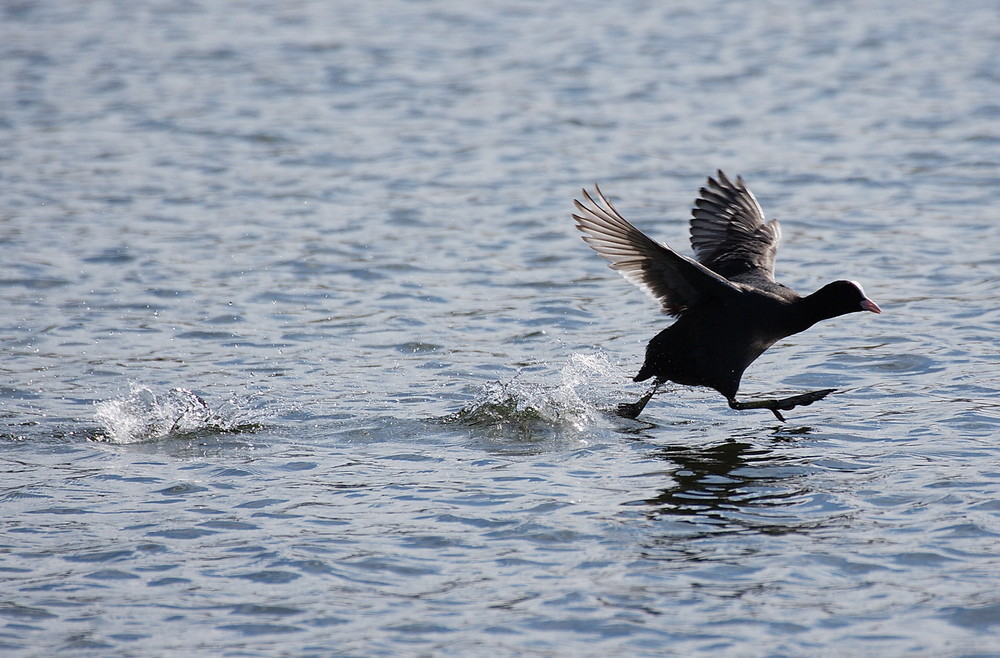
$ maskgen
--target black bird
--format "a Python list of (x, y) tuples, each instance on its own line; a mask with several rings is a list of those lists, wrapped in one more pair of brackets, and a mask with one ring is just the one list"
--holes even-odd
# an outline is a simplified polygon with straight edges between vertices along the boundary
[(783, 422), (781, 411), (818, 401), (836, 389), (823, 389), (786, 398), (739, 402), (736, 397), (744, 370), (776, 341), (807, 329), (819, 321), (858, 311), (882, 312), (856, 281), (833, 281), (805, 298), (773, 279), (773, 267), (781, 233), (777, 220), (766, 221), (761, 207), (739, 176), (734, 183), (718, 170), (716, 179), (710, 177), (695, 203), (690, 231), (695, 260), (652, 240), (624, 219), (595, 184), (596, 198), (583, 189), (585, 203), (575, 200), (577, 228), (584, 233), (583, 239), (619, 273), (658, 300), (664, 312), (678, 319), (648, 342), (644, 364), (633, 381), (655, 378), (653, 388), (637, 402), (618, 405), (618, 414), (634, 419), (664, 381), (712, 388), (724, 395), (732, 409), (769, 409)]

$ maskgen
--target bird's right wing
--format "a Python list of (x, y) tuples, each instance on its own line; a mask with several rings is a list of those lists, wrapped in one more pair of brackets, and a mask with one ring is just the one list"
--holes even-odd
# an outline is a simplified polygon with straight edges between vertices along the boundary
[(695, 203), (690, 224), (691, 243), (698, 261), (715, 272), (728, 278), (751, 272), (773, 281), (774, 262), (781, 235), (781, 228), (776, 220), (766, 221), (761, 206), (739, 176), (733, 183), (720, 169), (717, 173), (717, 180), (710, 177)]
[(584, 234), (583, 238), (597, 253), (611, 262), (609, 267), (618, 271), (628, 280), (654, 297), (668, 314), (677, 315), (704, 302), (740, 292), (737, 286), (694, 260), (681, 255), (649, 238), (623, 218), (595, 184), (596, 199), (587, 190), (583, 190), (584, 202), (573, 200), (579, 214), (573, 214), (578, 229)]

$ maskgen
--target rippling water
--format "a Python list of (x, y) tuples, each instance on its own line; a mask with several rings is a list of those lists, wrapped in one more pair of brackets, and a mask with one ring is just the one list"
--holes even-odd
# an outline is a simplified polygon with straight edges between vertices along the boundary
[[(1000, 653), (1000, 432), (997, 286), (1000, 237), (1000, 13), (993, 2), (704, 2), (686, 7), (644, 2), (193, 2), (3, 2), (0, 23), (0, 279), (2, 526), (0, 539), (0, 646), (5, 654), (424, 655), (991, 655)], [(686, 252), (686, 217), (699, 185), (716, 167), (743, 176), (786, 233), (777, 268), (783, 282), (807, 292), (834, 278), (858, 279), (886, 313), (845, 316), (782, 342), (747, 371), (744, 396), (836, 387), (839, 393), (777, 422), (766, 412), (732, 412), (715, 392), (676, 387), (656, 398), (638, 422), (615, 419), (605, 409), (642, 391), (631, 382), (647, 342), (668, 320), (581, 242), (569, 217), (572, 196), (595, 179), (634, 223)]]

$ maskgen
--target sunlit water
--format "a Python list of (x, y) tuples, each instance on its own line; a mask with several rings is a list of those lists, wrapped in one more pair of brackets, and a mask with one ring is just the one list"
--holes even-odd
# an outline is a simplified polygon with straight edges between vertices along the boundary
[[(0, 18), (0, 339), (3, 349), (0, 389), (0, 650), (6, 655), (874, 655), (995, 655), (1000, 653), (1000, 373), (997, 281), (1000, 277), (1000, 16), (994, 2), (757, 3), (535, 2), (307, 2), (9, 2)], [(839, 393), (777, 421), (767, 412), (732, 412), (714, 391), (671, 387), (632, 422), (606, 412), (644, 390), (631, 382), (647, 341), (669, 321), (580, 241), (569, 217), (573, 195), (596, 180), (633, 222), (686, 253), (686, 218), (698, 187), (715, 168), (742, 175), (785, 232), (778, 277), (804, 293), (838, 277), (860, 280), (885, 313), (844, 316), (780, 343), (747, 371), (744, 397), (836, 387)]]

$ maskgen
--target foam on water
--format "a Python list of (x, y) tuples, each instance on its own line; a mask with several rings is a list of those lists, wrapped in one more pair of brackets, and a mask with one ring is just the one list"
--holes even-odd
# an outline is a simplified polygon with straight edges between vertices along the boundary
[(474, 400), (455, 413), (445, 418), (445, 422), (460, 424), (507, 436), (514, 435), (524, 439), (557, 432), (578, 432), (588, 427), (604, 423), (613, 410), (621, 393), (611, 391), (609, 385), (624, 380), (624, 373), (602, 352), (572, 354), (560, 371), (558, 383), (554, 385), (525, 380), (525, 370), (519, 371), (511, 380), (491, 382), (483, 386)]
[(259, 409), (254, 409), (250, 398), (230, 398), (213, 410), (203, 398), (188, 389), (174, 388), (159, 394), (148, 387), (132, 384), (130, 394), (97, 403), (94, 419), (102, 426), (102, 432), (95, 436), (95, 440), (121, 444), (137, 443), (165, 438), (171, 436), (182, 436), (202, 432), (236, 432), (257, 430), (264, 417)]

